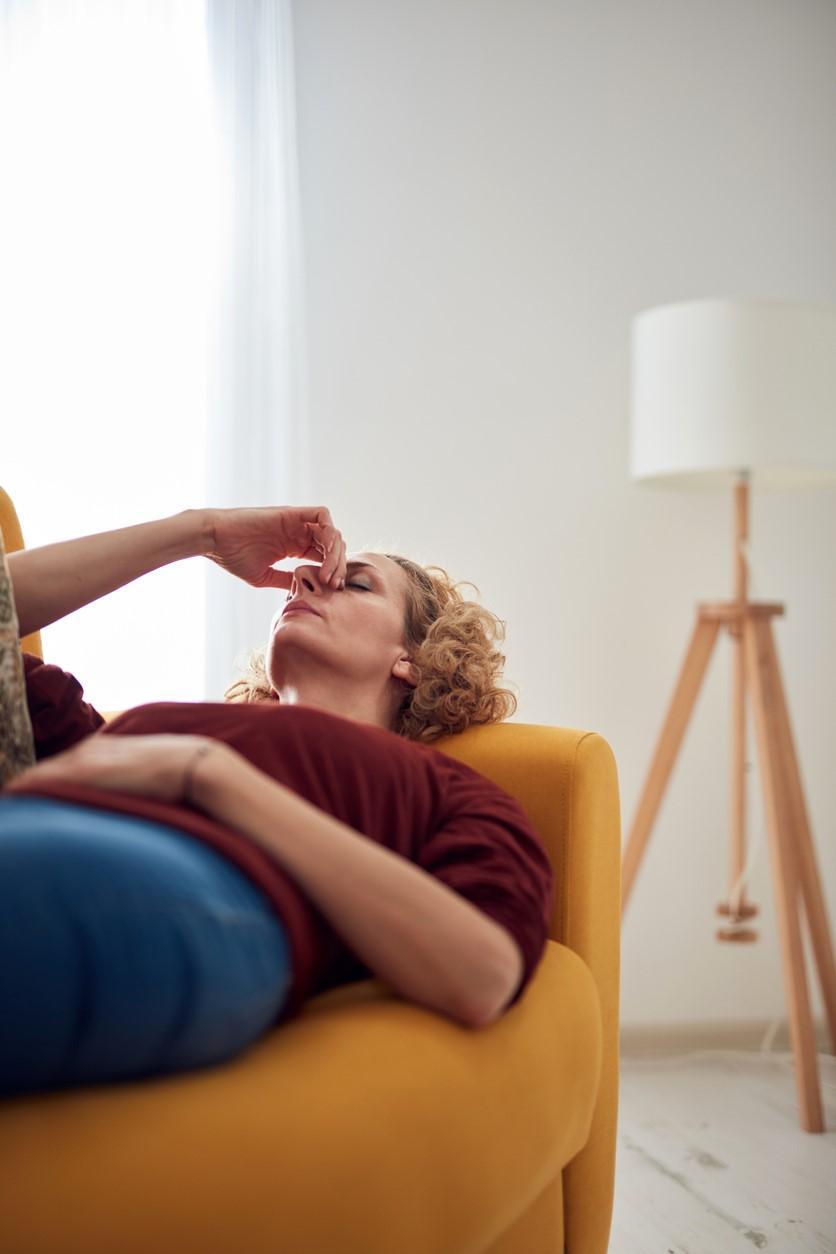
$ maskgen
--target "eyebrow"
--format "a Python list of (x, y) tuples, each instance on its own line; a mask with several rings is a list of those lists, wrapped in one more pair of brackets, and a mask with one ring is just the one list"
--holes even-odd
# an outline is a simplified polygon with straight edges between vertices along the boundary
[(346, 563), (347, 573), (356, 569), (372, 569), (380, 578), (382, 583), (386, 583), (379, 568), (372, 564), (358, 561), (350, 561)]

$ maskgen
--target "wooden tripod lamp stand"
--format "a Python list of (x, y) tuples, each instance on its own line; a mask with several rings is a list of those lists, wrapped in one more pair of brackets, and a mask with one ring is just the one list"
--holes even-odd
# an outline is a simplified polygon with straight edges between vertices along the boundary
[(809, 999), (800, 921), (805, 914), (826, 1012), (832, 1051), (836, 1054), (836, 966), (771, 620), (785, 611), (782, 604), (749, 602), (746, 553), (750, 483), (767, 490), (836, 485), (836, 308), (769, 301), (700, 300), (646, 310), (633, 320), (632, 477), (666, 486), (716, 489), (734, 484), (734, 601), (698, 605), (695, 626), (624, 849), (622, 871), (622, 917), (720, 629), (728, 630), (733, 650), (730, 896), (716, 911), (728, 921), (715, 933), (720, 941), (749, 942), (758, 938), (749, 921), (758, 911), (745, 897), (745, 702), (750, 701), (757, 738), (801, 1124), (808, 1133), (824, 1131), (815, 1039)]

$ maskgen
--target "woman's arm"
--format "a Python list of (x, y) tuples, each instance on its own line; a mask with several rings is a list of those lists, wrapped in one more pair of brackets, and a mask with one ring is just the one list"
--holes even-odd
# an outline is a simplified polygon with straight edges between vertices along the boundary
[(423, 1004), (470, 1027), (486, 1026), (498, 1018), (516, 991), (523, 971), (520, 948), (505, 930), (463, 898), (418, 867), (326, 813), (255, 768), (240, 755), (214, 751), (196, 760), (189, 794), (203, 810), (244, 833), (274, 856), (298, 881), (345, 942), (372, 971), (403, 997)]
[(48, 625), (147, 573), (184, 558), (209, 553), (213, 543), (212, 510), (189, 509), (166, 518), (80, 538), (7, 554), (6, 559), (13, 586), (21, 638)]
[(143, 575), (182, 558), (201, 555), (254, 587), (290, 589), (294, 573), (275, 569), (274, 563), (292, 556), (318, 562), (320, 582), (342, 587), (346, 573), (346, 544), (325, 506), (278, 506), (185, 510), (166, 518), (6, 555), (22, 638)]
[(522, 952), (509, 932), (428, 873), (306, 801), (259, 770), (234, 749), (210, 738), (180, 734), (131, 736), (95, 734), (66, 751), (26, 769), (6, 786), (6, 792), (38, 790), (38, 783), (65, 779), (172, 801), (185, 799), (252, 839), (289, 871), (364, 964), (403, 997), (423, 1004), (470, 1027), (486, 1026), (501, 1015), (519, 986), (523, 971)]

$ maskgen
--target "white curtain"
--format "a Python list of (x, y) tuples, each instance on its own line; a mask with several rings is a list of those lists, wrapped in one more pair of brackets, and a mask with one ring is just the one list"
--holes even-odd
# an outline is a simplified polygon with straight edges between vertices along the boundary
[[(291, 11), (285, 0), (0, 0), (0, 482), (15, 498), (30, 547), (150, 520), (190, 507), (312, 503), (306, 432), (303, 284), (298, 203)], [(111, 710), (155, 700), (220, 700), (243, 650), (263, 645), (279, 592), (252, 589), (208, 562), (194, 560), (163, 567), (45, 630), (45, 656), (77, 675), (97, 708)]]
[[(222, 223), (209, 342), (207, 504), (218, 507), (313, 504), (307, 422), (303, 255), (300, 225), (291, 6), (288, 0), (205, 0), (212, 96), (219, 144), (218, 207)], [(208, 563), (207, 568), (206, 694), (208, 700), (220, 700), (246, 650), (265, 646), (270, 619), (283, 592), (251, 588)]]
[[(0, 480), (17, 503), (27, 545), (35, 546), (147, 521), (207, 502), (205, 476), (208, 276), (216, 254), (214, 145), (203, 0), (0, 0)], [(204, 695), (205, 563), (194, 559), (162, 568), (65, 618), (42, 633), (46, 657), (78, 676), (90, 701), (105, 711), (157, 700), (201, 700)]]

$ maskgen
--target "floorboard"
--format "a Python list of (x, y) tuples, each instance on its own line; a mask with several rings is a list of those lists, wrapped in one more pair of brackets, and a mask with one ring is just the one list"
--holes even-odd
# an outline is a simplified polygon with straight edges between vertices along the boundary
[(759, 1249), (775, 1254), (836, 1254), (836, 1057), (819, 1054), (819, 1070), (827, 1132), (807, 1134), (799, 1128), (792, 1055), (760, 1055), (755, 1052), (705, 1050), (665, 1058), (622, 1055), (615, 1199), (610, 1254), (752, 1254)]

